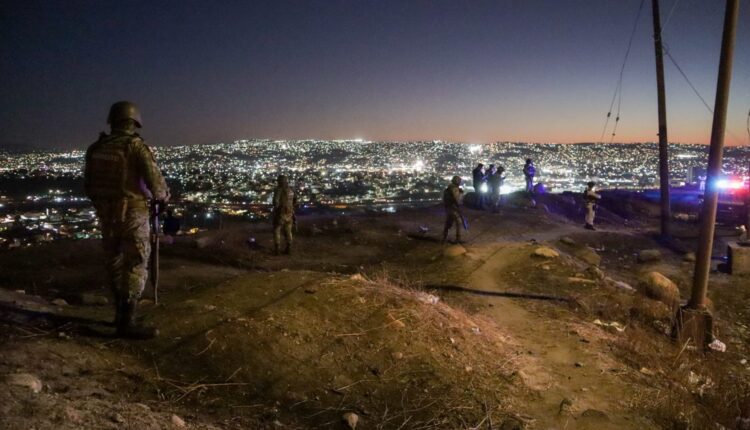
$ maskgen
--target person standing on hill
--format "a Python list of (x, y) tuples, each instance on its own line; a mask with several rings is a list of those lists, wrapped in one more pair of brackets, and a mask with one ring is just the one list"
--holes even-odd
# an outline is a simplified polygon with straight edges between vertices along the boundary
[(493, 212), (497, 212), (498, 206), (500, 205), (501, 191), (505, 179), (504, 175), (504, 170), (503, 166), (497, 167), (490, 165), (488, 180), (490, 195), (490, 207)]
[(294, 212), (296, 204), (296, 197), (294, 192), (289, 185), (287, 176), (281, 174), (277, 179), (277, 186), (274, 192), (273, 199), (273, 211), (274, 241), (274, 247), (276, 255), (280, 255), (281, 240), (282, 230), (286, 240), (286, 246), (283, 254), (290, 254), (293, 240), (293, 235), (292, 231), (295, 223), (295, 216)]
[(448, 233), (454, 224), (456, 228), (456, 243), (462, 243), (461, 238), (461, 229), (466, 227), (465, 221), (460, 209), (463, 198), (463, 191), (460, 187), (462, 183), (462, 178), (458, 176), (454, 176), (449, 185), (444, 191), (443, 196), (443, 200), (446, 213), (446, 219), (443, 234), (443, 243), (447, 242)]
[(585, 221), (585, 228), (591, 230), (595, 230), (594, 224), (595, 214), (597, 202), (601, 199), (601, 195), (596, 193), (596, 183), (592, 181), (587, 183), (587, 187), (584, 193), (584, 197), (586, 210)]
[(472, 180), (477, 200), (476, 202), (478, 210), (484, 208), (487, 198), (487, 190), (485, 185), (487, 181), (487, 176), (485, 168), (483, 164), (479, 163), (476, 168), (472, 172)]
[(116, 334), (121, 337), (141, 339), (151, 338), (159, 334), (155, 328), (139, 326), (136, 321), (137, 306), (148, 277), (147, 267), (150, 255), (149, 226), (150, 201), (163, 203), (169, 199), (170, 193), (164, 178), (157, 166), (153, 153), (135, 130), (143, 125), (137, 106), (130, 102), (122, 101), (111, 105), (108, 120), (111, 130), (110, 134), (102, 133), (97, 141), (88, 148), (85, 159), (84, 182), (86, 195), (91, 199), (101, 224), (105, 261), (110, 287), (113, 291), (116, 314), (115, 318)]
[(529, 158), (525, 160), (525, 164), (523, 170), (525, 178), (526, 184), (526, 192), (530, 194), (534, 192), (534, 187), (533, 183), (535, 174), (535, 167), (533, 163), (532, 159)]

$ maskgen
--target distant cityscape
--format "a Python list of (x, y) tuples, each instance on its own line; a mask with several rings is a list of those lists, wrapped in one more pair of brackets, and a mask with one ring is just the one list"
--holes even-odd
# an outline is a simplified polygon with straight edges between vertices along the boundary
[[(508, 193), (523, 188), (522, 167), (526, 158), (533, 158), (537, 168), (536, 181), (543, 183), (548, 192), (581, 191), (589, 180), (597, 181), (601, 188), (640, 189), (656, 187), (658, 150), (655, 143), (629, 144), (533, 144), (510, 142), (477, 145), (436, 141), (424, 142), (374, 142), (358, 140), (274, 140), (252, 139), (225, 143), (154, 148), (158, 162), (172, 189), (174, 209), (183, 217), (185, 230), (215, 227), (225, 217), (241, 217), (249, 220), (264, 219), (268, 214), (276, 177), (286, 173), (297, 189), (302, 210), (370, 210), (391, 212), (400, 207), (434, 204), (453, 175), (461, 175), (471, 191), (471, 170), (479, 163), (505, 166), (507, 178), (503, 192)], [(85, 150), (13, 152), (0, 150), (0, 249), (60, 239), (78, 239), (98, 236), (98, 224), (90, 203), (83, 193), (82, 178)], [(707, 145), (671, 144), (670, 149), (670, 168), (672, 185), (679, 186), (695, 181), (694, 174), (707, 164)], [(750, 147), (730, 147), (724, 151), (724, 174), (747, 178), (750, 161)]]

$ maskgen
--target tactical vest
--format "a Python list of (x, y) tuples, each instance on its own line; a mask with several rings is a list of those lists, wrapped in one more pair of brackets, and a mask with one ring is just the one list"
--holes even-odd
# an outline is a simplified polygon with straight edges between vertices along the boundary
[(93, 200), (122, 199), (126, 197), (128, 170), (128, 162), (131, 145), (138, 136), (126, 135), (119, 135), (111, 136), (103, 135), (90, 149), (86, 159), (87, 181), (87, 195)]
[(286, 187), (286, 189), (282, 188), (279, 189), (280, 194), (279, 201), (279, 206), (278, 210), (280, 216), (290, 216), (293, 214), (294, 210), (293, 204), (294, 200), (294, 192), (290, 187)]

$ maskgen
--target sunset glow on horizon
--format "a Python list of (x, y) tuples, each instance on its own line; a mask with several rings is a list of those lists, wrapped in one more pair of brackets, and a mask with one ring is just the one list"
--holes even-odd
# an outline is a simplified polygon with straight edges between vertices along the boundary
[[(640, 0), (590, 2), (581, 0), (537, 1), (520, 2), (502, 1), (453, 2), (299, 1), (219, 3), (172, 2), (168, 4), (140, 1), (121, 3), (83, 1), (59, 2), (29, 1), (8, 6), (0, 19), (0, 46), (8, 59), (0, 72), (0, 126), (4, 130), (0, 146), (85, 147), (105, 128), (105, 113), (111, 103), (124, 98), (138, 103), (144, 118), (143, 135), (156, 146), (219, 142), (245, 138), (295, 139), (314, 138), (325, 139), (360, 138), (379, 141), (441, 140), (474, 143), (505, 141), (576, 143), (599, 142)], [(669, 16), (673, 1), (662, 2), (665, 46), (709, 105), (713, 107), (724, 8), (722, 2), (680, 3)], [(624, 74), (617, 136), (605, 132), (603, 142), (644, 142), (657, 140), (656, 84), (650, 7), (644, 7), (638, 20), (633, 46)], [(709, 143), (712, 116), (669, 59), (665, 58), (669, 142)], [(743, 3), (739, 20), (726, 137), (726, 145), (750, 145), (746, 124), (750, 101), (750, 7)]]

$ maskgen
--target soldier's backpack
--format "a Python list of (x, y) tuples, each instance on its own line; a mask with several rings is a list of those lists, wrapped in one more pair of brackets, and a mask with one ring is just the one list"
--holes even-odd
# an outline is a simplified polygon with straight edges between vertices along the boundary
[(128, 170), (128, 162), (131, 145), (140, 137), (134, 136), (110, 135), (102, 134), (99, 140), (88, 149), (86, 156), (86, 172), (85, 183), (87, 196), (92, 200), (119, 199), (124, 198), (126, 193)]

